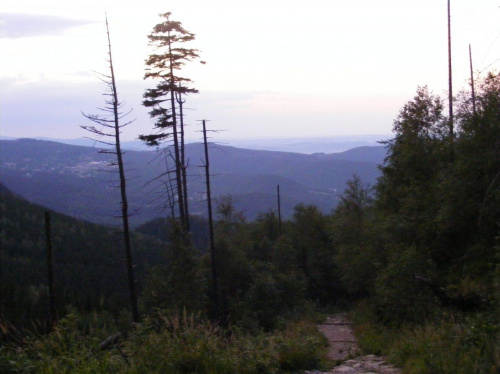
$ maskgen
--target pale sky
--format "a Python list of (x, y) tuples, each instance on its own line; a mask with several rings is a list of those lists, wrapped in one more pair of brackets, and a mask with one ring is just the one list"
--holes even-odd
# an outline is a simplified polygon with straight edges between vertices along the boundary
[[(133, 112), (131, 119), (137, 119), (123, 133), (124, 141), (151, 132), (153, 122), (141, 104), (144, 87), (154, 87), (155, 81), (143, 80), (144, 61), (153, 50), (147, 45), (147, 35), (160, 20), (159, 13), (172, 12), (172, 18), (196, 35), (196, 40), (186, 47), (197, 48), (206, 64), (192, 63), (183, 70), (182, 75), (191, 78), (201, 93), (187, 97), (189, 138), (199, 138), (197, 120), (210, 119), (210, 127), (225, 131), (222, 137), (322, 137), (363, 134), (390, 134), (394, 119), (402, 106), (413, 97), (418, 86), (426, 85), (437, 94), (447, 96), (447, 0), (161, 0), (124, 1), (112, 0), (7, 0), (2, 2), (0, 17), (0, 135), (15, 137), (77, 138), (89, 135), (78, 125), (90, 125), (80, 112), (95, 113), (103, 104), (103, 86), (91, 71), (108, 73), (106, 60), (107, 46), (104, 17), (108, 15), (119, 96)], [(452, 0), (453, 83), (455, 92), (467, 86), (470, 72), (468, 45), (472, 44), (474, 69), (477, 73), (500, 68), (500, 0)]]

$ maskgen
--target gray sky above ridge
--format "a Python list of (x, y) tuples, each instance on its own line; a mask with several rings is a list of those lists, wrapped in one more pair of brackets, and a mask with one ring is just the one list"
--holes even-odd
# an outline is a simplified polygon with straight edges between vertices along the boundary
[[(447, 95), (447, 51), (446, 0), (349, 0), (252, 0), (188, 0), (167, 2), (154, 0), (126, 3), (115, 0), (62, 1), (8, 0), (0, 14), (0, 88), (0, 134), (4, 136), (42, 136), (56, 138), (75, 138), (88, 135), (78, 125), (89, 125), (80, 112), (95, 113), (103, 104), (103, 85), (92, 71), (107, 73), (104, 13), (109, 17), (114, 61), (120, 98), (133, 112), (130, 118), (136, 119), (123, 133), (124, 139), (135, 139), (138, 134), (151, 132), (153, 122), (141, 104), (144, 88), (154, 86), (155, 81), (143, 80), (145, 59), (152, 51), (147, 44), (147, 35), (155, 24), (161, 21), (157, 14), (172, 11), (172, 19), (180, 21), (186, 29), (197, 35), (191, 46), (201, 50), (200, 54), (206, 65), (195, 63), (186, 66), (182, 74), (192, 79), (200, 93), (187, 98), (189, 137), (199, 138), (197, 119), (211, 119), (210, 127), (225, 130), (224, 137), (308, 137), (389, 133), (394, 119), (405, 102), (412, 99), (418, 85), (426, 85), (437, 94)], [(468, 1), (452, 0), (452, 32), (455, 92), (465, 87), (469, 76), (468, 43), (472, 44), (475, 71), (485, 71), (500, 67), (500, 4), (495, 0)]]

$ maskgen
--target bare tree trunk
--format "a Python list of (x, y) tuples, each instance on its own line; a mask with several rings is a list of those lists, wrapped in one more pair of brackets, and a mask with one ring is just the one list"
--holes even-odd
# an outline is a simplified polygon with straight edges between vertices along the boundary
[[(184, 200), (183, 196), (182, 175), (181, 168), (182, 168), (180, 156), (180, 146), (177, 125), (176, 109), (175, 100), (175, 90), (174, 92), (175, 81), (173, 68), (172, 51), (171, 44), (169, 40), (168, 46), (170, 58), (170, 100), (171, 104), (172, 124), (174, 143), (175, 169), (177, 189), (178, 199), (179, 212), (179, 216), (181, 221), (182, 228), (185, 229), (186, 220), (185, 222)], [(168, 34), (170, 37), (170, 30)]]
[(164, 182), (166, 187), (167, 197), (167, 201), (170, 209), (172, 221), (175, 221), (175, 189), (172, 182), (171, 173), (166, 155), (165, 154), (165, 159), (164, 159), (167, 172), (167, 182)]
[(277, 195), (278, 213), (278, 218), (279, 230), (280, 236), (282, 233), (282, 227), (281, 212), (281, 208), (280, 191), (280, 185), (277, 185)]
[[(0, 320), (3, 316), (5, 303), (4, 296), (4, 290), (3, 269), (3, 235), (0, 235)], [(0, 195), (1, 197), (1, 193), (0, 191)]]
[(131, 244), (128, 217), (129, 219), (128, 207), (128, 203), (126, 191), (126, 181), (120, 141), (120, 131), (118, 107), (119, 103), (118, 100), (112, 57), (110, 37), (108, 22), (106, 17), (106, 22), (108, 41), (112, 91), (113, 99), (114, 128), (115, 132), (115, 143), (120, 182), (121, 202), (121, 211), (126, 258), (127, 265), (130, 299), (132, 314), (132, 318), (135, 323), (139, 322), (139, 315), (137, 303), (137, 297), (135, 287), (135, 281), (132, 256), (131, 251)]
[(190, 231), (189, 212), (188, 196), (187, 181), (187, 167), (185, 157), (185, 140), (184, 125), (183, 106), (184, 102), (182, 98), (181, 92), (179, 92), (177, 98), (177, 102), (179, 105), (180, 134), (180, 140), (181, 168), (183, 191), (183, 200), (185, 216), (185, 228), (188, 233)]
[(470, 68), (471, 92), (472, 98), (473, 110), (473, 114), (474, 122), (476, 122), (476, 107), (475, 88), (474, 81), (473, 68), (472, 57), (471, 46), (469, 43), (469, 50)]
[(217, 269), (217, 260), (214, 236), (213, 219), (210, 184), (209, 164), (208, 145), (206, 131), (206, 124), (204, 119), (203, 122), (204, 149), (205, 153), (205, 170), (206, 182), (207, 200), (208, 212), (209, 234), (210, 244), (211, 266), (213, 282), (213, 291), (215, 299), (217, 313), (219, 313), (221, 309), (221, 300), (219, 288), (218, 284)]
[(47, 274), (48, 278), (49, 298), (49, 307), (48, 330), (52, 329), (57, 320), (57, 319), (54, 290), (54, 280), (53, 259), (52, 240), (50, 220), (50, 212), (46, 210), (45, 215), (45, 228), (46, 240), (47, 262)]
[(448, 0), (448, 65), (449, 87), (449, 133), (450, 143), (451, 159), (453, 162), (454, 156), (454, 128), (453, 107), (453, 99), (452, 76), (452, 66), (451, 43), (451, 11), (450, 0)]

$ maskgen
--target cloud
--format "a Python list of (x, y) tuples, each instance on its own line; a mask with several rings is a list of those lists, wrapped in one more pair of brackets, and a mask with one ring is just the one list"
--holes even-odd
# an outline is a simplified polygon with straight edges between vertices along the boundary
[(76, 27), (93, 23), (93, 21), (79, 20), (56, 16), (40, 15), (17, 13), (0, 13), (0, 38), (9, 39), (14, 39), (41, 36), (51, 36), (63, 34), (67, 30)]

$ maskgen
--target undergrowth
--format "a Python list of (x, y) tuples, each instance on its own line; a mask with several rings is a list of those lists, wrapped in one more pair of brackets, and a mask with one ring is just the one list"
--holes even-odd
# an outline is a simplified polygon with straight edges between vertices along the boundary
[(320, 369), (325, 367), (328, 342), (317, 330), (313, 323), (302, 321), (289, 322), (284, 328), (270, 332), (249, 333), (236, 328), (223, 328), (194, 314), (184, 314), (169, 316), (159, 313), (153, 318), (149, 317), (142, 323), (135, 326), (117, 345), (113, 344), (104, 350), (100, 350), (100, 344), (105, 338), (113, 333), (116, 326), (95, 324), (82, 330), (81, 319), (72, 313), (59, 322), (51, 334), (43, 335), (34, 334), (26, 336), (23, 340), (0, 347), (0, 373), (7, 373), (159, 373), (165, 374), (190, 373), (216, 374), (233, 373), (292, 373), (309, 369)]
[(500, 330), (496, 316), (489, 314), (480, 314), (470, 315), (466, 317), (448, 312), (444, 313), (441, 318), (418, 325), (403, 324), (397, 327), (382, 325), (369, 310), (365, 307), (353, 312), (351, 317), (354, 321), (356, 326), (355, 331), (361, 350), (366, 354), (374, 354), (386, 356), (390, 362), (402, 369), (404, 374), (477, 374), (498, 373), (500, 369), (500, 350), (497, 343), (500, 336)]

